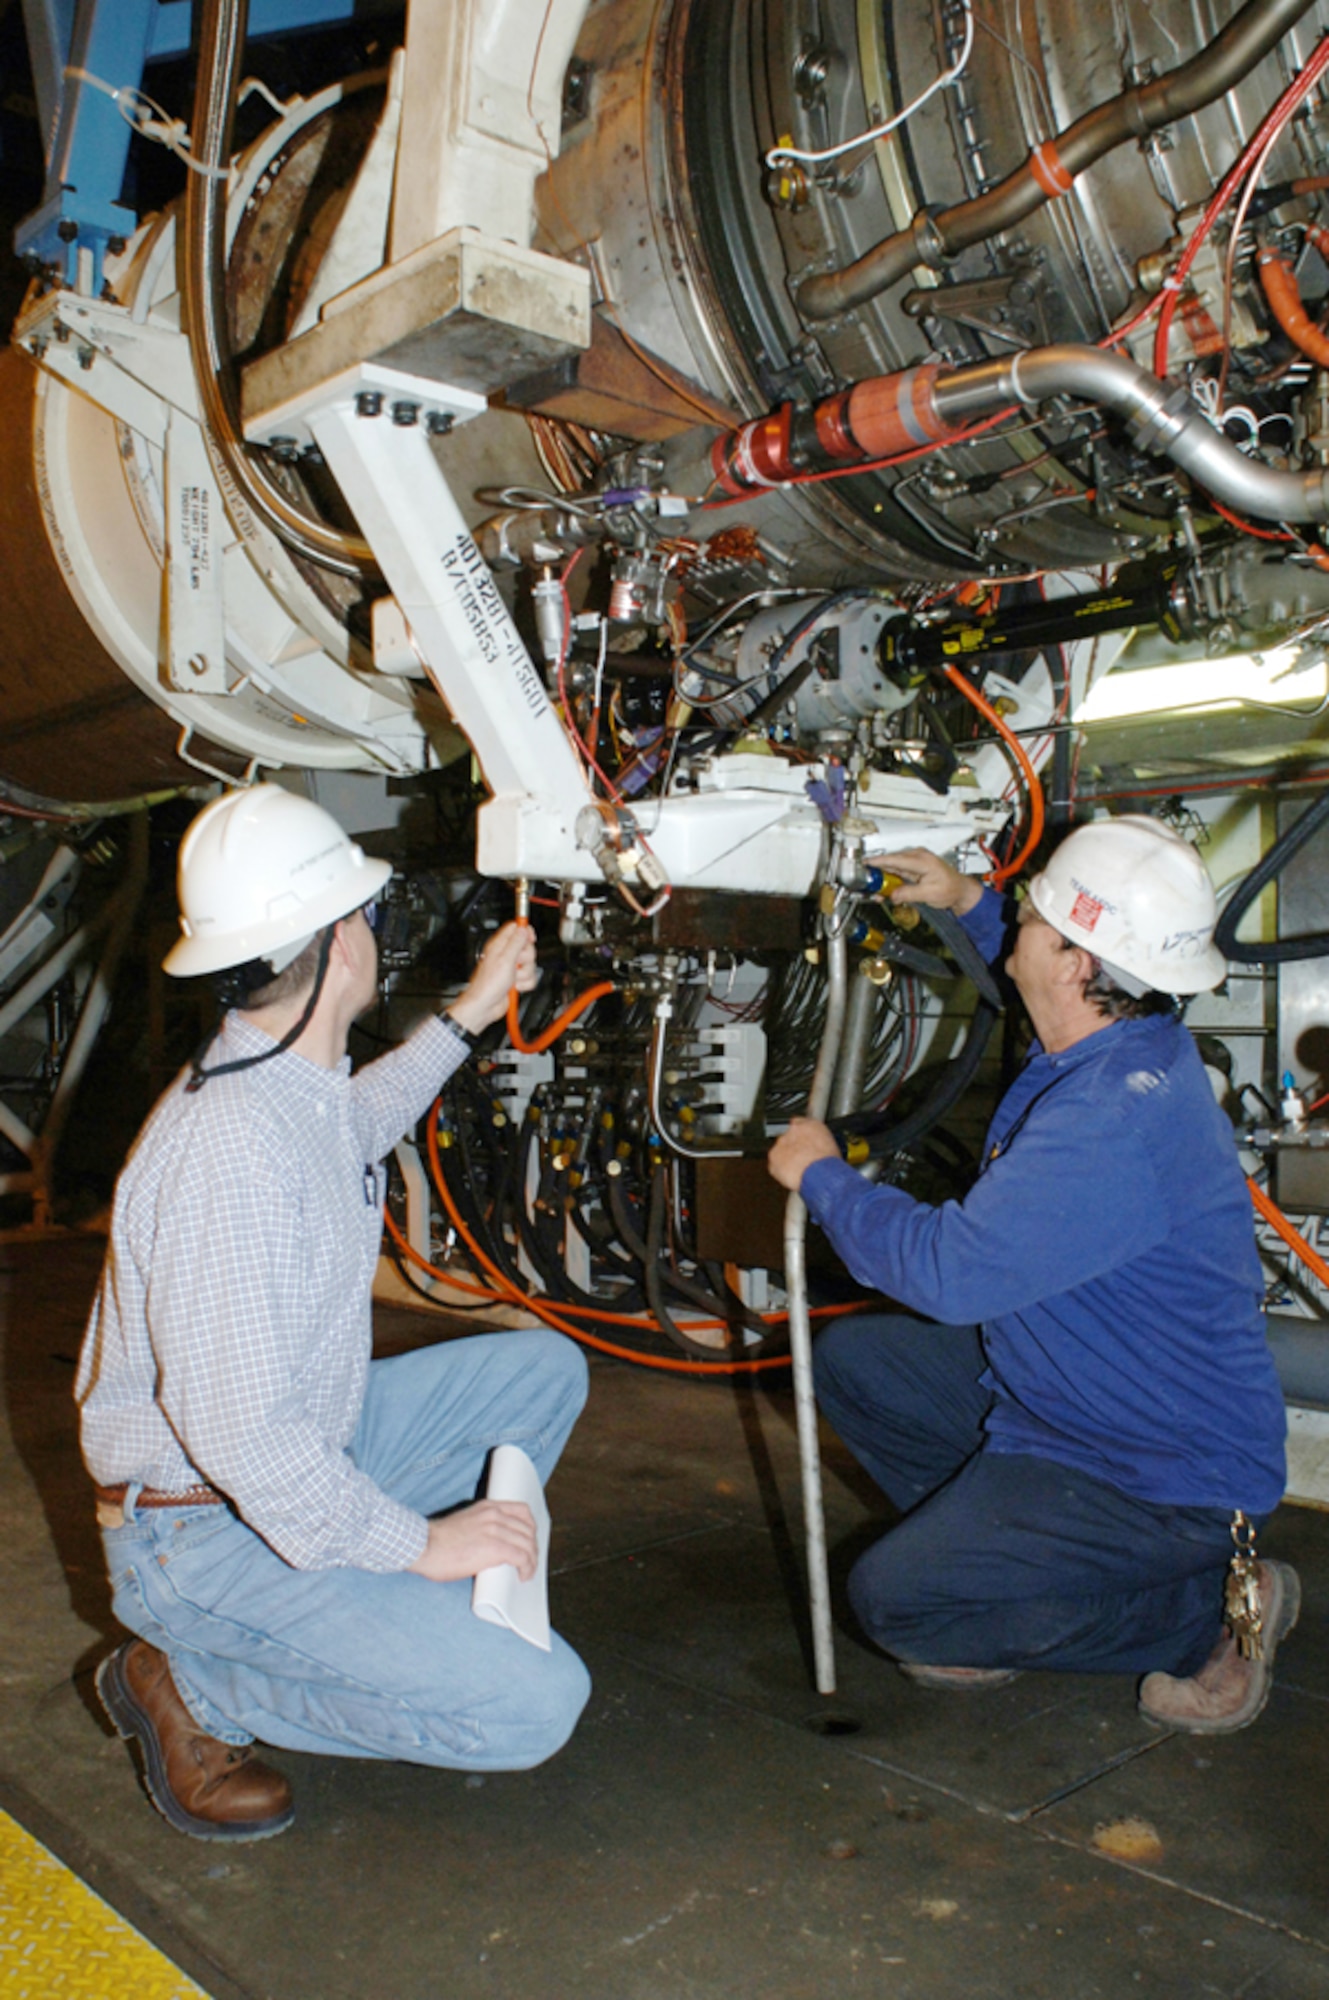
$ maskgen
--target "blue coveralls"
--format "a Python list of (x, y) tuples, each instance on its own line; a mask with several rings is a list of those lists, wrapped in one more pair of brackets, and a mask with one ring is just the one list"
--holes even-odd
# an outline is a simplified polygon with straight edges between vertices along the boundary
[[(964, 1200), (931, 1207), (890, 1186), (871, 1185), (840, 1160), (816, 1161), (801, 1182), (808, 1208), (854, 1276), (910, 1310), (838, 1321), (821, 1336), (815, 1358), (818, 1399), (833, 1425), (905, 1518), (861, 1558), (850, 1577), (850, 1600), (864, 1628), (883, 1649), (905, 1661), (1109, 1672), (1197, 1672), (1218, 1637), (1233, 1509), (1262, 1521), (1284, 1491), (1286, 1416), (1262, 1321), (1262, 1284), (1249, 1204), (1229, 1124), (1216, 1104), (1192, 1037), (1179, 1020), (1159, 1016), (1114, 1022), (1057, 1056), (1035, 1048), (993, 1117), (980, 1177)], [(988, 891), (965, 923), (989, 959), (1001, 953), (1003, 903)]]

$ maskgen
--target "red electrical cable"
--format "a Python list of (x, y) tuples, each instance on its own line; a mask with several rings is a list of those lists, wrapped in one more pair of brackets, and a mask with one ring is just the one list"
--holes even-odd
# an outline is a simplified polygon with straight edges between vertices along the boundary
[(1011, 860), (993, 871), (991, 878), (992, 886), (998, 887), (1018, 872), (1041, 840), (1045, 823), (1045, 810), (1042, 788), (1037, 774), (1023, 746), (995, 709), (958, 669), (947, 664), (943, 670), (946, 676), (999, 734), (1014, 757), (1025, 781), (1029, 803), (1029, 825), (1023, 845)]
[(1287, 532), (1260, 528), (1248, 522), (1212, 497), (1208, 496), (1207, 503), (1210, 508), (1230, 524), (1249, 536), (1263, 540), (1281, 542), (1295, 541), (1297, 537)]
[(1268, 150), (1299, 103), (1314, 86), (1329, 62), (1329, 34), (1323, 37), (1305, 67), (1285, 89), (1216, 191), (1168, 280), (1155, 335), (1154, 374), (1166, 378), (1169, 334), (1183, 283), (1203, 243), (1237, 187), (1263, 152)]

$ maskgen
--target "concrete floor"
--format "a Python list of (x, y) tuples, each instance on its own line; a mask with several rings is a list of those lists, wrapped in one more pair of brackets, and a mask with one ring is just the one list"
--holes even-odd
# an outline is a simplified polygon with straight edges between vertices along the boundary
[[(1329, 1746), (1329, 1515), (1283, 1509), (1266, 1536), (1267, 1550), (1299, 1565), (1307, 1601), (1262, 1721), (1234, 1739), (1159, 1737), (1138, 1719), (1128, 1682), (1048, 1675), (970, 1697), (914, 1689), (841, 1627), (841, 1691), (832, 1705), (811, 1694), (801, 1596), (796, 1454), (788, 1390), (691, 1383), (593, 1360), (591, 1403), (552, 1486), (555, 1620), (590, 1663), (596, 1692), (572, 1745), (542, 1771), (485, 1779), (399, 1766), (281, 1756), (297, 1787), (298, 1824), (282, 1839), (231, 1851), (179, 1838), (148, 1807), (92, 1696), (92, 1669), (114, 1635), (69, 1398), (78, 1343), (102, 1248), (95, 1237), (0, 1243), (5, 1416), (13, 1446), (1, 1453), (0, 1802), (219, 2000), (554, 2000), (833, 2000), (862, 1995), (904, 2000), (1109, 2000), (1138, 1995), (1304, 2000), (1329, 1994)], [(827, 1514), (839, 1572), (872, 1532), (873, 1492), (828, 1439)], [(439, 1337), (436, 1317), (381, 1307), (383, 1351)]]

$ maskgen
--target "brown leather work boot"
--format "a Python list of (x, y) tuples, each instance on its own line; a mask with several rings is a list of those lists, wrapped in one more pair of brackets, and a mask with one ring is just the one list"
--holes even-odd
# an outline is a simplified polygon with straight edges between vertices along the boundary
[(96, 1674), (97, 1693), (120, 1737), (139, 1741), (148, 1796), (177, 1831), (206, 1840), (252, 1841), (278, 1834), (291, 1825), (294, 1815), (290, 1784), (282, 1774), (253, 1758), (252, 1745), (232, 1746), (204, 1732), (189, 1713), (174, 1684), (166, 1656), (139, 1638), (125, 1643), (100, 1664)]
[(1300, 1584), (1296, 1571), (1286, 1563), (1262, 1560), (1258, 1565), (1262, 1620), (1262, 1658), (1244, 1659), (1233, 1636), (1226, 1629), (1205, 1664), (1194, 1677), (1182, 1679), (1157, 1671), (1145, 1676), (1138, 1691), (1139, 1712), (1161, 1727), (1188, 1733), (1231, 1733), (1250, 1725), (1264, 1709), (1272, 1686), (1274, 1657), (1278, 1643), (1296, 1624), (1300, 1608)]

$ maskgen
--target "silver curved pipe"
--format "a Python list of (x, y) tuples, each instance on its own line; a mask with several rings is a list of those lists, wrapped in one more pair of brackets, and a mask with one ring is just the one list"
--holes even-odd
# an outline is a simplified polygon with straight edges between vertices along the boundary
[(1281, 472), (1249, 458), (1210, 424), (1183, 385), (1159, 379), (1121, 355), (1094, 347), (1068, 343), (1037, 349), (938, 375), (932, 388), (937, 415), (947, 427), (957, 427), (1012, 400), (1031, 407), (1064, 394), (1101, 404), (1128, 419), (1134, 441), (1145, 451), (1168, 456), (1209, 493), (1231, 507), (1267, 520), (1316, 521), (1329, 514), (1329, 471)]
[[(806, 1206), (798, 1193), (788, 1195), (784, 1227), (785, 1272), (791, 1356), (801, 1471), (809, 1595), (813, 1635), (816, 1683), (819, 1694), (834, 1693), (836, 1679), (816, 1409), (812, 1375), (810, 1319), (806, 1283)], [(807, 1116), (820, 1119), (826, 1116), (840, 1051), (847, 1001), (847, 943), (842, 927), (828, 939), (828, 1005), (820, 1047), (806, 1109)]]
[(188, 174), (184, 213), (183, 316), (197, 382), (204, 427), (241, 498), (265, 526), (297, 554), (320, 566), (353, 578), (376, 567), (372, 551), (364, 539), (343, 533), (301, 511), (246, 449), (241, 433), (225, 325), (225, 270), (226, 161), (237, 76), (247, 22), (247, 0), (204, 0), (199, 25), (199, 64), (193, 110), (192, 149), (204, 171)]

